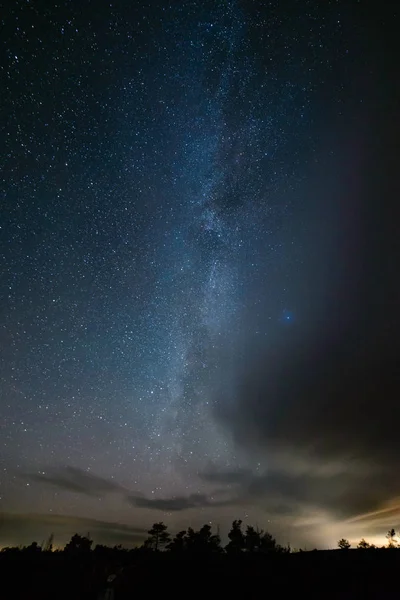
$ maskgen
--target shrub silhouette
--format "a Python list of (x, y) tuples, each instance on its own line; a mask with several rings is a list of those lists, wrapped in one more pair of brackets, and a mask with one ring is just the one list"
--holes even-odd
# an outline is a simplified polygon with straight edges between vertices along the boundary
[(76, 554), (84, 554), (90, 552), (92, 545), (93, 541), (89, 537), (81, 536), (75, 533), (71, 538), (71, 539), (67, 544), (64, 549), (65, 553)]

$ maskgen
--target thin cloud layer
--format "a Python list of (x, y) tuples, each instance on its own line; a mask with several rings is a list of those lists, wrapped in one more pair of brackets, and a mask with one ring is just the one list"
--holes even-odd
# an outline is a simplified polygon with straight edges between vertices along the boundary
[(129, 495), (127, 498), (130, 503), (136, 507), (167, 512), (179, 512), (196, 508), (216, 507), (225, 506), (232, 503), (230, 500), (213, 500), (204, 494), (192, 494), (188, 496), (180, 496), (165, 498), (148, 498), (141, 496)]
[[(55, 486), (62, 490), (90, 496), (103, 496), (109, 493), (121, 493), (130, 504), (138, 508), (156, 510), (163, 512), (178, 512), (195, 508), (215, 507), (229, 504), (229, 501), (218, 499), (211, 499), (207, 495), (199, 493), (186, 496), (173, 496), (165, 498), (149, 498), (139, 492), (130, 492), (118, 483), (80, 469), (70, 466), (66, 466), (37, 473), (32, 473), (28, 475), (31, 480), (42, 484)], [(245, 472), (241, 473), (226, 473), (227, 478), (232, 477), (242, 477)], [(213, 474), (211, 471), (203, 475), (209, 481), (213, 481)], [(219, 481), (219, 477), (215, 473), (215, 481)]]
[(54, 486), (62, 490), (77, 493), (85, 494), (91, 496), (102, 495), (113, 492), (123, 492), (124, 488), (117, 483), (109, 479), (104, 478), (86, 471), (70, 466), (53, 468), (37, 473), (31, 473), (27, 476), (32, 480), (42, 484), (46, 484)]
[(61, 547), (76, 533), (84, 535), (90, 534), (95, 543), (113, 545), (123, 543), (126, 547), (140, 545), (147, 536), (146, 530), (140, 527), (88, 518), (82, 518), (74, 516), (57, 515), (0, 513), (0, 546), (28, 544), (36, 540), (39, 544), (50, 535), (54, 533), (54, 543), (55, 547)]
[(248, 469), (226, 470), (220, 470), (212, 466), (199, 473), (200, 478), (206, 482), (222, 484), (226, 484), (233, 485), (242, 484), (252, 477), (252, 472)]

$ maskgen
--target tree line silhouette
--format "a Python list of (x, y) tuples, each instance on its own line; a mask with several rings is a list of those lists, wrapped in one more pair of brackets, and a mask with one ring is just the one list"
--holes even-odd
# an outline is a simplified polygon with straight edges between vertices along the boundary
[[(396, 530), (392, 527), (387, 533), (385, 537), (388, 541), (387, 546), (382, 546), (381, 549), (388, 548), (392, 549), (397, 548), (399, 543), (397, 539), (396, 540), (397, 535)], [(356, 547), (359, 550), (377, 549), (378, 548), (375, 544), (368, 543), (363, 537), (358, 543)], [(350, 543), (346, 538), (341, 538), (338, 542), (338, 548), (342, 550), (348, 550), (352, 547)]]
[(257, 598), (266, 580), (271, 588), (284, 585), (285, 593), (300, 594), (324, 589), (324, 598), (342, 598), (343, 589), (352, 597), (363, 597), (361, 588), (376, 590), (376, 597), (381, 597), (382, 587), (400, 567), (400, 552), (393, 551), (400, 546), (395, 529), (388, 530), (386, 545), (378, 548), (363, 539), (351, 550), (351, 543), (344, 538), (338, 541), (338, 550), (307, 552), (280, 545), (269, 532), (248, 525), (244, 527), (241, 520), (234, 520), (227, 536), (227, 544), (222, 544), (219, 532), (214, 532), (208, 523), (196, 530), (190, 527), (171, 535), (163, 521), (155, 523), (148, 531), (148, 537), (141, 545), (131, 549), (94, 543), (89, 533), (85, 535), (74, 534), (63, 549), (54, 548), (53, 534), (41, 545), (36, 542), (24, 547), (5, 547), (0, 553), (0, 568), (10, 582), (14, 597), (28, 597), (32, 600), (69, 600), (73, 598), (85, 600), (121, 600), (131, 598), (133, 593), (139, 596), (151, 593), (153, 597), (170, 590), (175, 599), (187, 598), (188, 590), (185, 585), (176, 585), (183, 578), (194, 583), (197, 594), (212, 598), (227, 594), (233, 597), (240, 593), (249, 598)]
[[(148, 552), (152, 551), (156, 552), (163, 551), (176, 555), (183, 554), (239, 554), (243, 552), (264, 554), (269, 553), (281, 553), (290, 552), (290, 548), (279, 545), (271, 534), (247, 524), (246, 530), (242, 531), (242, 520), (234, 520), (228, 535), (229, 542), (223, 547), (219, 533), (213, 533), (211, 525), (205, 524), (197, 531), (190, 527), (177, 533), (172, 537), (167, 526), (162, 522), (155, 522), (148, 532), (148, 538), (136, 549)], [(83, 536), (76, 533), (71, 538), (62, 551), (68, 554), (83, 554), (91, 551), (93, 542), (89, 535)], [(22, 551), (34, 554), (43, 551), (53, 551), (53, 533), (47, 542), (40, 546), (36, 541), (25, 547), (3, 547), (2, 552), (15, 552)], [(106, 546), (99, 544), (93, 549), (98, 552), (105, 551)], [(113, 551), (123, 550), (122, 546), (114, 546)]]
[(222, 546), (219, 534), (213, 534), (211, 526), (205, 523), (197, 532), (191, 528), (179, 532), (172, 538), (163, 522), (155, 523), (149, 531), (149, 536), (143, 546), (156, 551), (162, 548), (175, 554), (186, 553), (222, 553), (233, 554), (245, 551), (251, 553), (288, 552), (290, 548), (285, 548), (279, 545), (270, 533), (260, 530), (248, 525), (245, 532), (242, 531), (242, 520), (234, 520), (231, 529), (228, 534), (229, 542), (225, 547)]
[[(148, 531), (148, 537), (141, 546), (136, 547), (132, 551), (153, 552), (167, 552), (176, 556), (183, 555), (189, 556), (194, 554), (211, 555), (224, 554), (228, 555), (253, 554), (280, 554), (298, 552), (289, 546), (281, 546), (276, 540), (269, 532), (247, 525), (243, 532), (241, 520), (234, 520), (228, 535), (228, 543), (223, 547), (219, 533), (213, 533), (211, 525), (205, 524), (197, 531), (190, 527), (171, 536), (167, 526), (162, 521), (154, 523)], [(107, 554), (128, 551), (120, 545), (109, 547), (98, 543), (92, 551), (93, 541), (89, 534), (85, 536), (75, 533), (62, 550), (53, 548), (54, 535), (52, 533), (47, 541), (40, 545), (35, 541), (24, 547), (6, 547), (1, 550), (2, 553), (13, 553), (22, 552), (33, 555), (43, 552), (63, 552), (68, 555), (82, 555), (93, 551), (99, 554)], [(355, 547), (359, 550), (368, 550), (390, 548), (400, 548), (396, 531), (393, 527), (386, 535), (387, 546), (378, 547), (362, 538)], [(345, 538), (341, 538), (337, 544), (338, 548), (345, 551), (351, 548), (350, 542)]]

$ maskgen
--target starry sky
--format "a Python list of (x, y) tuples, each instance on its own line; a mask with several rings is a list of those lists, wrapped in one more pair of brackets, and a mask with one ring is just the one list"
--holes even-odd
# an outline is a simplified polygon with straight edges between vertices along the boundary
[(233, 517), (271, 530), (283, 544), (333, 547), (340, 537), (377, 539), (400, 522), (396, 468), (400, 454), (399, 310), (397, 174), (399, 85), (395, 76), (395, 14), (379, 6), (379, 14), (357, 1), (190, 0), (186, 2), (109, 0), (77, 1), (14, 0), (6, 2), (2, 17), (1, 65), (0, 374), (0, 545), (41, 541), (52, 532), (61, 546), (73, 532), (91, 533), (96, 542), (139, 544), (153, 521), (164, 520), (172, 530), (211, 522), (225, 536)]

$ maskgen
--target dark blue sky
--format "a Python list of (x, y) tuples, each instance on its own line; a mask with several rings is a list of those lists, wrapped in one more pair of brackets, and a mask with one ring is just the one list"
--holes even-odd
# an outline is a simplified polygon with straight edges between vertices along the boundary
[[(55, 532), (61, 542), (78, 528), (91, 530), (101, 540), (135, 542), (153, 521), (162, 519), (173, 528), (210, 521), (225, 528), (234, 517), (261, 524), (297, 544), (328, 543), (354, 530), (342, 521), (383, 507), (395, 494), (378, 465), (398, 455), (389, 445), (378, 460), (367, 451), (372, 442), (381, 446), (374, 427), (379, 381), (383, 375), (391, 388), (398, 374), (393, 346), (398, 320), (395, 297), (394, 268), (398, 247), (378, 195), (391, 206), (393, 179), (382, 188), (392, 132), (390, 125), (396, 89), (390, 87), (392, 71), (389, 30), (390, 15), (381, 14), (379, 27), (359, 2), (127, 2), (15, 2), (8, 3), (3, 18), (1, 120), (2, 125), (1, 312), (1, 508), (6, 525), (0, 543), (10, 543)], [(382, 493), (358, 504), (354, 499), (361, 480), (378, 475)], [(384, 253), (382, 243), (391, 247), (382, 270), (373, 260)], [(355, 443), (339, 444), (340, 430)], [(365, 416), (359, 432), (357, 412)], [(377, 373), (366, 385), (366, 372)], [(395, 410), (389, 401), (384, 417)]]

